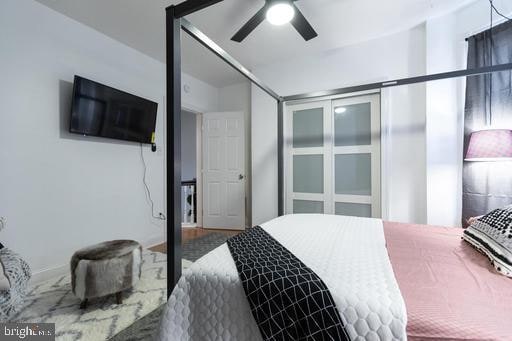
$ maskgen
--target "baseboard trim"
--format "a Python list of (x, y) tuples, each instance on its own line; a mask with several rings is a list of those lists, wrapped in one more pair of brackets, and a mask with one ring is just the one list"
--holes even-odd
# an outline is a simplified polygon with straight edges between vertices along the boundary
[(32, 284), (37, 284), (56, 277), (65, 275), (69, 273), (70, 266), (71, 265), (67, 264), (66, 265), (56, 266), (58, 267), (49, 268), (34, 272), (32, 275), (30, 282)]
[(166, 242), (165, 238), (162, 236), (155, 236), (151, 238), (150, 238), (144, 242), (141, 243), (143, 247), (143, 248), (147, 249), (161, 244)]
[[(67, 275), (70, 271), (70, 267), (69, 263), (58, 266), (52, 267), (37, 271), (33, 272), (30, 282), (32, 284), (37, 284), (56, 277), (61, 276)], [(166, 242), (163, 236), (159, 235), (160, 236), (154, 236), (149, 238), (145, 241), (141, 242), (141, 245), (146, 249)]]

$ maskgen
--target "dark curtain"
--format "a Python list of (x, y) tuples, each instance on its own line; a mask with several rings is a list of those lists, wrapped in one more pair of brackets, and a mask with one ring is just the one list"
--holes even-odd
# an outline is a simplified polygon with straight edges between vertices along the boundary
[[(473, 131), (494, 128), (501, 128), (512, 129), (512, 71), (504, 71), (498, 73), (469, 77), (467, 79), (464, 125), (464, 156), (467, 149), (470, 135)], [(462, 217), (464, 226), (468, 218), (485, 214), (492, 210), (512, 203), (512, 162), (464, 162), (463, 171), (463, 208)], [(508, 22), (492, 28), (492, 45), (491, 41), (491, 29), (468, 38), (468, 53), (467, 68), (471, 69), (491, 65), (491, 52), (492, 54), (492, 65), (512, 63), (512, 22)]]

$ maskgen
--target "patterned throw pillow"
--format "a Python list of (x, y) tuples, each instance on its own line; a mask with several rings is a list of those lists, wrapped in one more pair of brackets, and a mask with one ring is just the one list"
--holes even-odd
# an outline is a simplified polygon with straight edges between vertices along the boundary
[(495, 210), (479, 218), (469, 227), (464, 231), (463, 239), (488, 256), (493, 264), (497, 271), (509, 277), (512, 277), (512, 205)]

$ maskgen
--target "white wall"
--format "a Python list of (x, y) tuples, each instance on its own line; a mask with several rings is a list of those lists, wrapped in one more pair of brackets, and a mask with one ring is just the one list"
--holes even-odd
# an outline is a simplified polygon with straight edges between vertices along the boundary
[[(77, 74), (158, 102), (156, 141), (160, 151), (154, 154), (145, 146), (144, 153), (148, 168), (147, 178), (155, 204), (155, 213), (164, 212), (164, 159), (163, 144), (165, 140), (163, 125), (165, 84), (165, 65), (64, 16), (32, 0), (3, 0), (0, 5), (0, 166), (0, 215), (7, 218), (7, 227), (1, 234), (2, 243), (21, 254), (29, 263), (35, 273), (49, 275), (53, 272), (68, 271), (70, 257), (75, 250), (100, 241), (121, 238), (135, 239), (146, 245), (164, 241), (164, 222), (152, 219), (149, 205), (146, 200), (142, 180), (143, 169), (137, 144), (113, 140), (82, 137), (68, 133), (67, 120), (69, 116), (73, 76)], [(184, 82), (191, 84), (191, 92), (184, 94), (184, 102), (194, 108), (217, 110), (218, 93), (213, 87), (185, 75)]]
[(425, 117), (425, 84), (415, 84), (415, 85), (387, 88), (382, 90), (382, 123), (383, 129), (382, 156), (383, 160), (382, 169), (382, 183), (385, 188), (383, 192), (383, 218), (390, 221), (425, 224), (426, 220), (427, 203), (426, 198), (426, 153), (425, 132), (426, 128)]
[(277, 217), (278, 213), (278, 202), (277, 198), (278, 192), (277, 137), (277, 102), (271, 97), (253, 84), (251, 85), (252, 113), (251, 123), (252, 129), (251, 138), (252, 144), (252, 225), (257, 225)]
[(301, 57), (292, 60), (288, 60), (257, 68), (253, 72), (280, 95), (291, 95), (299, 93), (325, 90), (348, 86), (357, 85), (416, 75), (418, 75), (418, 66), (422, 61), (414, 60), (417, 48), (424, 50), (421, 46), (424, 39), (424, 26), (419, 26), (410, 30), (386, 37), (318, 54)]
[(251, 158), (251, 85), (248, 81), (220, 88), (219, 89), (219, 111), (240, 111), (244, 112), (245, 126), (245, 181), (246, 199), (246, 225), (250, 227), (252, 218), (252, 181)]
[(182, 107), (196, 113), (213, 112), (219, 110), (219, 89), (211, 85), (189, 75), (182, 73)]
[[(462, 187), (461, 169), (462, 170), (463, 125), (464, 107), (463, 95), (465, 79), (459, 78), (427, 83), (427, 197), (428, 203), (427, 220), (430, 225), (460, 226)], [(436, 73), (465, 68), (464, 57), (466, 46), (463, 37), (459, 42), (455, 36), (457, 28), (456, 15), (451, 14), (444, 17), (431, 20), (427, 23), (427, 73)]]
[[(452, 20), (455, 16), (456, 24), (455, 29), (445, 36), (445, 39), (450, 39), (456, 41), (456, 44), (464, 45), (463, 41), (467, 37), (488, 29), (490, 24), (490, 16), (489, 1), (475, 1), (474, 3), (450, 15), (438, 19), (441, 20)], [(509, 17), (512, 15), (512, 2), (509, 0), (493, 0), (493, 3), (500, 12)], [(495, 13), (493, 15), (493, 21), (495, 25), (503, 22), (506, 20)], [(461, 52), (459, 49), (459, 53), (463, 54), (463, 62), (466, 58), (466, 51)]]
[[(259, 68), (253, 72), (280, 95), (290, 95), (305, 92), (324, 90), (415, 75), (425, 74), (425, 27), (422, 25), (402, 33), (325, 53), (312, 56), (308, 56)], [(385, 167), (389, 167), (386, 178), (382, 179), (388, 189), (384, 200), (388, 205), (385, 218), (390, 220), (422, 223), (426, 222), (425, 109), (425, 86), (416, 86), (390, 89), (382, 93), (383, 111), (383, 131), (392, 134), (385, 140), (387, 145), (383, 147), (383, 157), (386, 161)], [(267, 95), (260, 91), (253, 91), (253, 178), (253, 211), (260, 210), (259, 214), (253, 213), (254, 217), (271, 218), (277, 214), (277, 201), (266, 199), (277, 189), (277, 150), (272, 144), (277, 144), (277, 138), (273, 131), (277, 129), (276, 108), (271, 105)], [(265, 169), (267, 175), (256, 180), (257, 167)], [(265, 198), (266, 202), (258, 202), (255, 198)], [(275, 168), (276, 173), (269, 171)]]

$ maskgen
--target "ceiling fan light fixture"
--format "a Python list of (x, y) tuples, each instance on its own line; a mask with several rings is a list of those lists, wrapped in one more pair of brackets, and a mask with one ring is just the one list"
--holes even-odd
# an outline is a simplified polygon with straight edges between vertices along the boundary
[(273, 25), (279, 26), (288, 23), (292, 20), (295, 15), (295, 11), (294, 8), (289, 1), (277, 1), (272, 3), (266, 13), (266, 19)]

